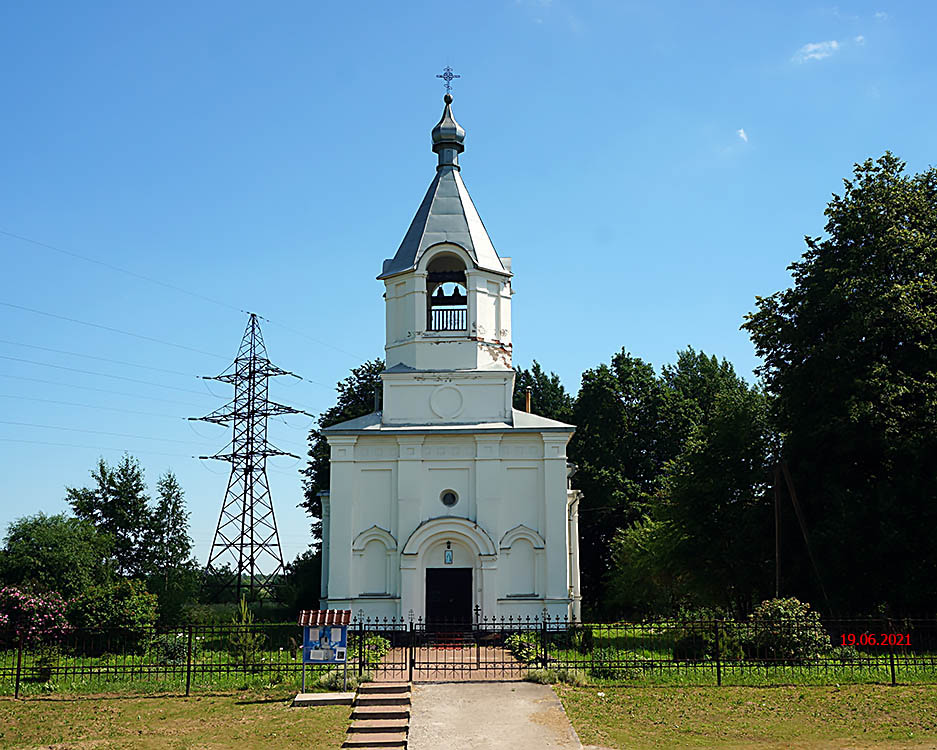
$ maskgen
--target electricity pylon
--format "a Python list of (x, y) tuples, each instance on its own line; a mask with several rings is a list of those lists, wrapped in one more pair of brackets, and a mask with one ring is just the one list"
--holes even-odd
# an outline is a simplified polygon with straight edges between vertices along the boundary
[(244, 596), (249, 600), (263, 600), (275, 596), (279, 577), (283, 572), (283, 560), (266, 469), (266, 459), (271, 456), (297, 456), (274, 447), (267, 440), (268, 417), (306, 412), (268, 400), (268, 378), (281, 375), (299, 377), (272, 364), (268, 359), (257, 316), (252, 312), (234, 363), (221, 374), (203, 379), (220, 381), (234, 386), (234, 399), (223, 407), (205, 416), (189, 419), (225, 425), (231, 423), (233, 430), (231, 442), (223, 452), (198, 458), (222, 460), (232, 466), (205, 573), (212, 574), (217, 582), (209, 594), (216, 598), (232, 588), (238, 601)]

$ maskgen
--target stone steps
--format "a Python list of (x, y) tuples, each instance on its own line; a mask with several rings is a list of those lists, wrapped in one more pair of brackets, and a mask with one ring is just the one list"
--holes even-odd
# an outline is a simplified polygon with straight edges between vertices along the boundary
[(355, 701), (355, 705), (370, 706), (409, 706), (410, 702), (410, 693), (408, 689), (406, 693), (383, 693), (358, 695)]
[(407, 731), (400, 731), (398, 732), (368, 733), (353, 733), (349, 732), (342, 746), (344, 748), (356, 748), (360, 750), (364, 748), (406, 748), (407, 744)]
[(365, 734), (374, 733), (408, 731), (409, 719), (400, 717), (385, 719), (363, 719), (355, 721), (348, 731), (352, 732)]
[(410, 714), (410, 710), (409, 705), (399, 706), (357, 706), (353, 707), (351, 719), (372, 720), (377, 720), (398, 719), (403, 718), (409, 720)]
[(358, 695), (367, 695), (393, 693), (394, 694), (405, 692), (409, 693), (410, 685), (406, 682), (370, 682), (363, 683), (358, 687)]
[(352, 723), (348, 730), (342, 747), (363, 750), (370, 748), (406, 748), (409, 728), (410, 708), (410, 683), (364, 683), (359, 686), (352, 713)]

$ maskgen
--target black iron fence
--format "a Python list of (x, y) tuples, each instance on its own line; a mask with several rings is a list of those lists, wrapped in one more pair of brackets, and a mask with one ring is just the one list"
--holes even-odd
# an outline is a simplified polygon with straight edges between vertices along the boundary
[[(472, 623), (428, 623), (406, 619), (358, 620), (349, 627), (348, 673), (362, 679), (423, 681), (461, 679), (521, 679), (537, 669), (555, 672), (541, 677), (605, 683), (702, 685), (878, 682), (896, 684), (900, 682), (937, 683), (937, 619), (870, 620), (663, 620), (635, 623), (590, 624), (555, 618), (478, 618)], [(13, 632), (0, 632), (0, 693), (13, 694), (45, 692), (189, 692), (206, 689), (285, 686), (299, 688), (303, 673), (300, 627), (294, 624), (257, 624), (253, 625), (195, 625), (172, 629), (72, 630), (29, 640)], [(341, 671), (333, 666), (306, 666), (307, 686), (340, 685)]]

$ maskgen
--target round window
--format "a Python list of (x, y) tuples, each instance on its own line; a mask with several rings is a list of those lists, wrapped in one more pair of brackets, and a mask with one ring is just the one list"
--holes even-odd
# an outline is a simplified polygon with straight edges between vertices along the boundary
[(441, 493), (440, 499), (445, 506), (450, 507), (454, 506), (458, 501), (458, 495), (454, 491), (450, 490), (446, 490)]

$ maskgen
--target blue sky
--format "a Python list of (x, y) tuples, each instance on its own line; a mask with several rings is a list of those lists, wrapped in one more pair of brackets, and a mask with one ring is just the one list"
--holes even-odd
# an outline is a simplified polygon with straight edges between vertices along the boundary
[[(499, 253), (513, 258), (515, 363), (527, 367), (535, 357), (576, 392), (580, 373), (623, 347), (659, 366), (687, 345), (726, 357), (747, 375), (758, 362), (739, 326), (755, 300), (788, 284), (787, 265), (802, 253), (802, 236), (822, 233), (824, 205), (856, 162), (892, 149), (916, 172), (932, 165), (937, 146), (933, 4), (925, 3), (580, 2), (508, 0), (470, 3), (237, 3), (7, 3), (0, 5), (0, 78), (5, 104), (0, 124), (0, 321), (0, 528), (26, 513), (64, 511), (64, 486), (82, 486), (99, 455), (115, 461), (125, 449), (141, 459), (150, 483), (171, 467), (187, 491), (197, 555), (205, 559), (224, 491), (228, 466), (190, 458), (225, 446), (225, 429), (182, 419), (216, 409), (230, 396), (228, 387), (195, 379), (222, 371), (235, 353), (250, 309), (266, 317), (264, 333), (272, 360), (308, 380), (271, 384), (272, 397), (316, 413), (332, 405), (334, 383), (359, 361), (383, 353), (382, 260), (393, 255), (435, 171), (428, 133), (441, 113), (441, 68), (449, 63), (456, 70), (454, 114), (468, 132), (462, 173)], [(279, 458), (269, 468), (285, 555), (294, 557), (309, 541), (295, 459)], [(273, 441), (302, 454), (309, 419), (293, 417), (271, 426)], [(48, 314), (119, 329), (135, 336), (78, 324)]]

